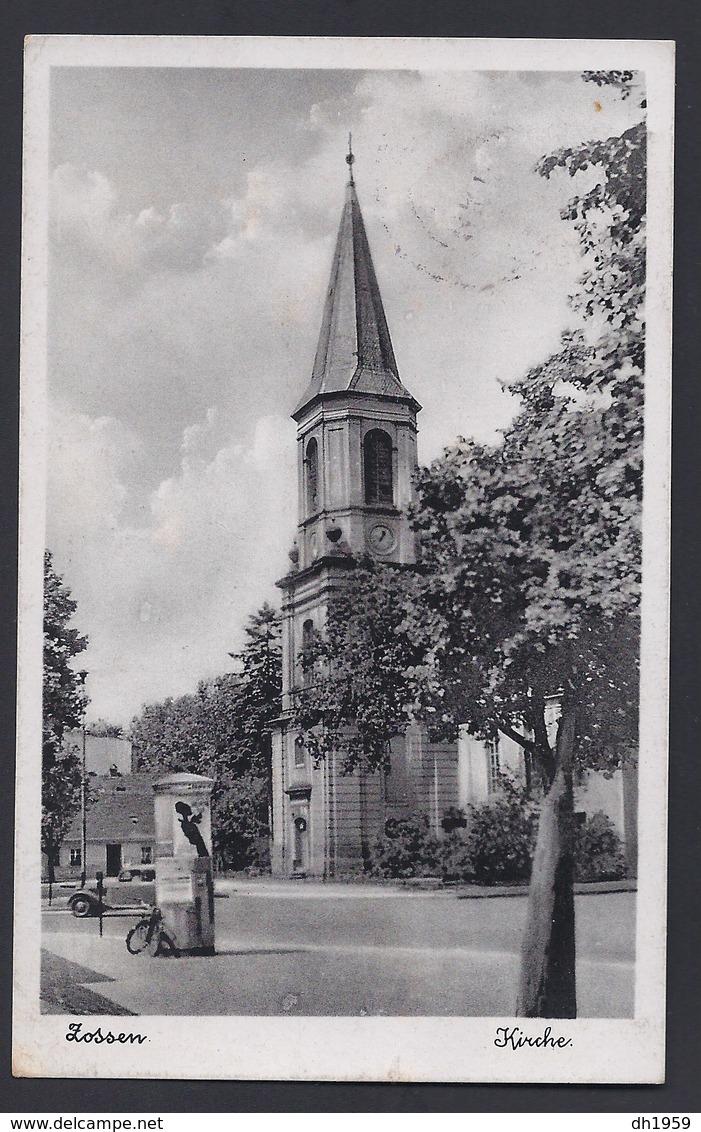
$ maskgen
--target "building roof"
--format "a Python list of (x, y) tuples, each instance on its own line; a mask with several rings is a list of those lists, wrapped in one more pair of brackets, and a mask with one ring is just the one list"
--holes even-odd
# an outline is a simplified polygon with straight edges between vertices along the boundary
[(334, 255), (319, 340), (310, 384), (293, 414), (296, 419), (310, 402), (320, 395), (353, 392), (410, 400), (417, 409), (418, 404), (401, 382), (354, 182), (352, 176), (346, 188), (346, 197)]
[[(87, 781), (89, 797), (86, 819), (87, 840), (116, 843), (137, 839), (153, 840), (155, 831), (153, 782), (159, 775), (151, 773), (139, 773), (119, 777), (105, 776), (90, 776)], [(81, 816), (76, 814), (65, 840), (74, 841), (81, 839)]]

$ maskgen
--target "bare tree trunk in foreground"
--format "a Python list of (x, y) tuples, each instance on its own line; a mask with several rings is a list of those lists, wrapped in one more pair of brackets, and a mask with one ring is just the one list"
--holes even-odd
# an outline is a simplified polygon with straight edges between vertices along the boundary
[(570, 708), (562, 717), (558, 728), (555, 775), (542, 806), (530, 885), (527, 918), (522, 946), (520, 985), (516, 1014), (521, 1017), (574, 1018), (576, 1014), (574, 879), (574, 815), (572, 773), (572, 762), (575, 728), (575, 713)]

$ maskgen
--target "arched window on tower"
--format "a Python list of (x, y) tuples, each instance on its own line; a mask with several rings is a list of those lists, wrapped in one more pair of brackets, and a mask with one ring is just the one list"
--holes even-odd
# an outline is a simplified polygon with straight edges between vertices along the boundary
[(299, 735), (295, 738), (294, 749), (294, 764), (295, 768), (304, 768), (306, 765), (306, 750), (304, 741), (301, 735)]
[(374, 429), (366, 435), (364, 443), (364, 480), (366, 504), (392, 504), (394, 500), (393, 479), (393, 463), (392, 442), (390, 436), (382, 430)]
[(305, 466), (306, 464), (306, 491), (308, 512), (313, 515), (318, 509), (319, 502), (318, 463), (318, 442), (313, 436), (309, 441), (306, 447)]

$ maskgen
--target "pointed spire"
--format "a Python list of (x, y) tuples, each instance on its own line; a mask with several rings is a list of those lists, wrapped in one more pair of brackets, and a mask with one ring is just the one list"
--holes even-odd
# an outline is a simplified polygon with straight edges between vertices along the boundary
[(417, 404), (400, 379), (353, 177), (352, 137), (349, 133), (349, 145), (346, 159), (350, 173), (333, 262), (311, 382), (292, 416), (297, 417), (312, 399), (322, 394), (354, 391), (407, 399)]

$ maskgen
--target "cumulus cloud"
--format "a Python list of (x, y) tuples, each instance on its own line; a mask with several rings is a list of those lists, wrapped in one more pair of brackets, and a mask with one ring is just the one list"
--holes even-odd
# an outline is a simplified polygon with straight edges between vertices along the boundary
[[(576, 75), (362, 73), (319, 99), (313, 77), (295, 76), (295, 103), (256, 131), (260, 87), (253, 83), (238, 146), (212, 76), (201, 87), (201, 113), (218, 172), (190, 157), (186, 132), (178, 154), (149, 152), (140, 169), (134, 149), (139, 137), (161, 136), (144, 96), (137, 107), (144, 133), (129, 131), (126, 90), (119, 91), (123, 151), (105, 172), (106, 151), (96, 132), (92, 165), (87, 126), (72, 142), (81, 159), (59, 161), (53, 173), (49, 305), (49, 384), (53, 401), (49, 539), (79, 603), (79, 624), (90, 636), (90, 689), (96, 714), (125, 718), (145, 701), (193, 688), (201, 675), (222, 670), (249, 613), (274, 591), (295, 526), (294, 427), (286, 416), (309, 380), (343, 194), (346, 129), (352, 128), (358, 190), (402, 378), (421, 404), (419, 456), (428, 462), (459, 434), (491, 439), (514, 411), (501, 385), (548, 355), (571, 319), (567, 298), (581, 269), (576, 235), (559, 217), (573, 184), (557, 174), (547, 182), (533, 172), (538, 157), (555, 147), (620, 132), (639, 114), (634, 98), (622, 103), (614, 91), (588, 89)], [(179, 146), (178, 100), (172, 100), (169, 150)], [(244, 105), (249, 77), (231, 73)], [(181, 191), (190, 178), (193, 190), (168, 193), (176, 170)], [(72, 151), (63, 115), (64, 157)], [(159, 86), (156, 73), (137, 80)]]
[(193, 689), (199, 677), (225, 671), (229, 652), (240, 645), (244, 620), (270, 595), (272, 579), (284, 573), (294, 532), (294, 428), (287, 419), (275, 416), (261, 418), (245, 443), (228, 443), (210, 460), (201, 454), (207, 447), (207, 421), (192, 427), (183, 439), (180, 470), (152, 491), (145, 523), (135, 527), (126, 517), (127, 490), (121, 478), (130, 438), (113, 419), (93, 420), (62, 406), (54, 411), (50, 457), (51, 471), (47, 539), (78, 603), (77, 623), (90, 634), (88, 690), (95, 714), (126, 721), (143, 703)]
[(120, 211), (117, 193), (105, 174), (66, 162), (53, 171), (50, 185), (51, 223), (55, 249), (60, 250), (62, 246), (78, 246), (86, 256), (99, 256), (109, 266), (130, 272), (160, 269), (193, 269), (200, 265), (207, 252), (222, 235), (226, 225), (225, 209), (213, 214), (181, 202), (172, 204), (164, 216), (153, 205), (134, 215)]
[(331, 228), (311, 237), (298, 223), (288, 186), (294, 180), (280, 168), (252, 172), (242, 193), (219, 203), (214, 212), (228, 218), (212, 240), (216, 218), (201, 216), (196, 224), (185, 205), (172, 205), (166, 217), (150, 206), (135, 217), (121, 210), (116, 192), (104, 177), (63, 165), (54, 176), (53, 252), (50, 275), (49, 380), (51, 391), (97, 418), (108, 415), (124, 422), (144, 442), (129, 475), (130, 485), (149, 491), (177, 467), (180, 436), (214, 404), (219, 412), (209, 431), (212, 453), (230, 438), (251, 431), (259, 415), (278, 411), (281, 404), (293, 405), (311, 366), (333, 233)]

